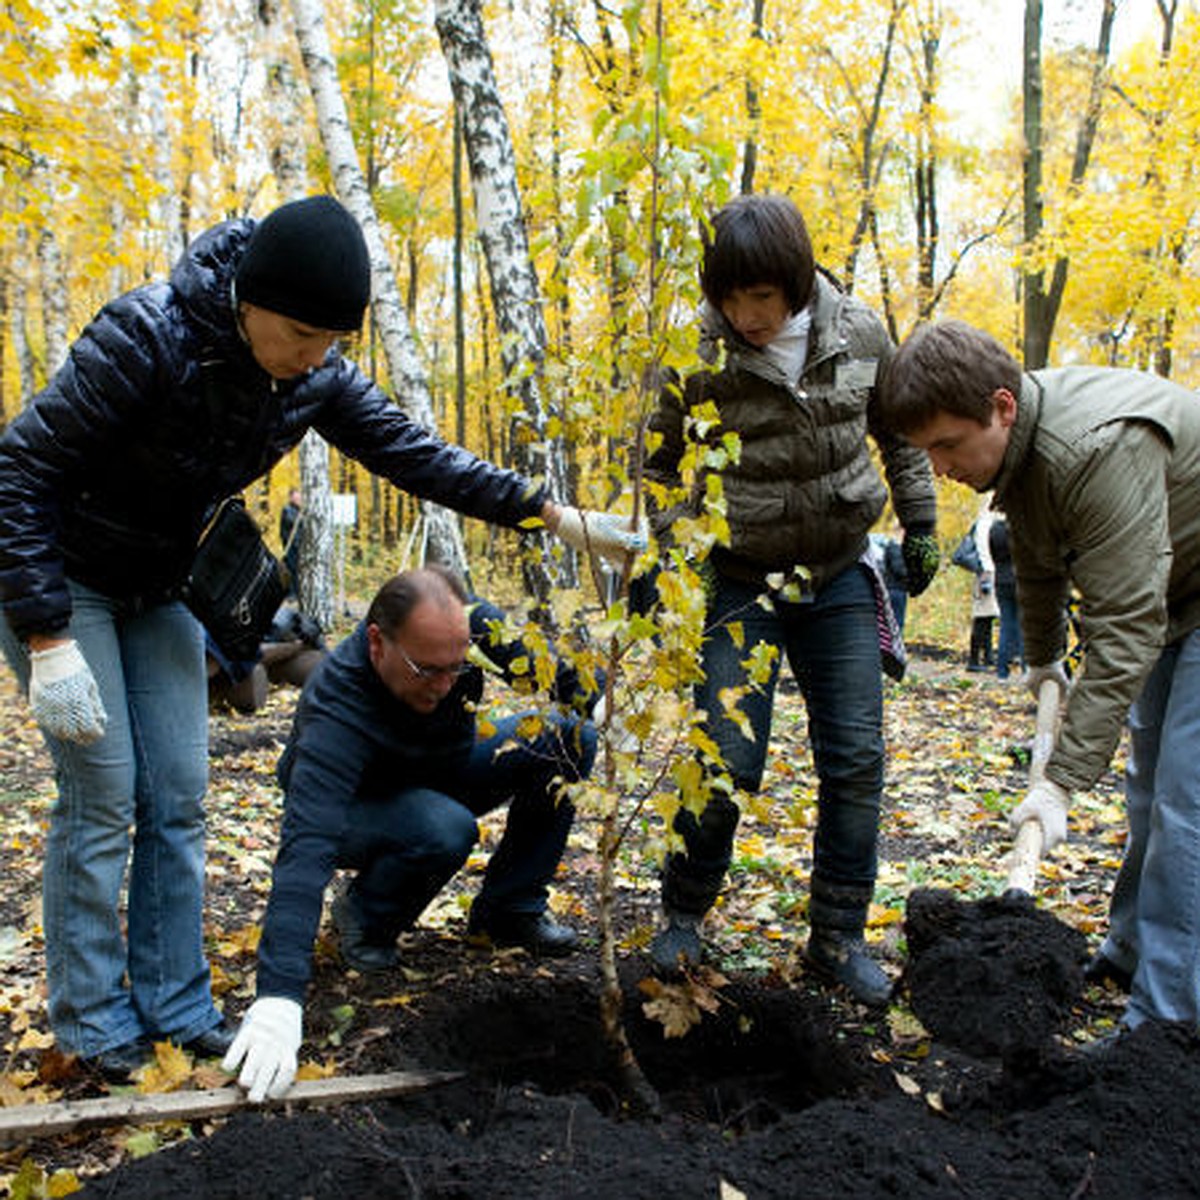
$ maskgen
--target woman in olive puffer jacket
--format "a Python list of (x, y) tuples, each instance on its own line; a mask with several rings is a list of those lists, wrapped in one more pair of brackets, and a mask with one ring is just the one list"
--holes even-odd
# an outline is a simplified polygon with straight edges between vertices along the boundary
[[(717, 213), (704, 251), (702, 353), (724, 349), (724, 364), (664, 390), (650, 426), (660, 439), (648, 462), (648, 479), (676, 487), (687, 439), (737, 433), (741, 451), (720, 469), (730, 540), (711, 550), (705, 567), (709, 588), (703, 671), (695, 698), (735, 787), (753, 793), (760, 784), (766, 760), (779, 656), (765, 685), (750, 688), (739, 704), (754, 737), (723, 713), (721, 693), (748, 686), (750, 650), (762, 642), (786, 655), (806, 701), (819, 794), (810, 905), (809, 962), (864, 1003), (883, 1003), (890, 991), (886, 976), (864, 949), (863, 930), (875, 880), (877, 827), (883, 777), (882, 692), (878, 604), (887, 604), (864, 559), (870, 530), (884, 508), (888, 494), (871, 458), (868, 433), (881, 450), (896, 515), (905, 528), (903, 547), (911, 595), (920, 594), (936, 570), (935, 495), (927, 458), (881, 428), (875, 418), (874, 385), (893, 348), (878, 318), (816, 267), (803, 217), (783, 196), (740, 196)], [(661, 970), (700, 956), (699, 921), (715, 901), (730, 859), (739, 806), (718, 789), (699, 818), (682, 809), (674, 825), (687, 847), (667, 858), (662, 897), (668, 923), (650, 948)], [(679, 516), (695, 515), (708, 486), (702, 468), (689, 500), (656, 514), (652, 525), (662, 538)], [(699, 433), (689, 414), (713, 404), (721, 422)]]

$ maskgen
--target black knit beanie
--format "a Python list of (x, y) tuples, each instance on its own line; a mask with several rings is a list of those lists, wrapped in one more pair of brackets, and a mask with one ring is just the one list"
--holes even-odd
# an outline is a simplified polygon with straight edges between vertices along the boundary
[(282, 205), (260, 222), (253, 231), (235, 275), (236, 297), (247, 302), (323, 330), (343, 332), (359, 329), (370, 295), (370, 265), (365, 240), (357, 222), (337, 200), (328, 196), (315, 196)]

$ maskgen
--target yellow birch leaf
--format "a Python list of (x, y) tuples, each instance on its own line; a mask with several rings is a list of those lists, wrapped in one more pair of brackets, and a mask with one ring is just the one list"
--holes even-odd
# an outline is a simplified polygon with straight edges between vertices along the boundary
[(18, 1044), (18, 1050), (36, 1049), (41, 1050), (47, 1049), (54, 1045), (54, 1035), (48, 1032), (44, 1032), (30, 1028), (23, 1033)]
[(300, 1065), (296, 1073), (296, 1080), (315, 1080), (333, 1077), (336, 1073), (336, 1065), (331, 1059), (322, 1064), (308, 1061)]
[(46, 1182), (46, 1196), (52, 1200), (70, 1195), (82, 1190), (82, 1185), (74, 1171), (63, 1169), (55, 1171)]

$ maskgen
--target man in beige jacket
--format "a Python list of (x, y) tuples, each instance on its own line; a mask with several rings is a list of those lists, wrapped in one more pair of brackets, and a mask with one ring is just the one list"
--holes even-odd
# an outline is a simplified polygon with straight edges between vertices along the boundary
[[(1071, 792), (1090, 787), (1109, 764), (1128, 716), (1132, 747), (1125, 782), (1130, 837), (1112, 900), (1109, 936), (1089, 966), (1091, 979), (1109, 979), (1131, 990), (1124, 1023), (1131, 1028), (1150, 1018), (1198, 1022), (1200, 1014), (1200, 727), (1200, 396), (1158, 376), (1133, 371), (1079, 367), (1023, 373), (1011, 355), (992, 337), (961, 322), (950, 321), (918, 329), (897, 352), (881, 384), (882, 416), (911, 443), (927, 451), (935, 471), (982, 492), (995, 489), (996, 506), (1007, 513), (1032, 690), (1053, 677), (1068, 694), (1061, 729), (1042, 782), (1033, 786), (1011, 817), (1014, 828), (1033, 818), (1042, 823), (1047, 849), (1065, 840)], [(1066, 642), (1065, 602), (1072, 585), (1080, 596), (1085, 649), (1083, 666), (1068, 693), (1062, 660)]]

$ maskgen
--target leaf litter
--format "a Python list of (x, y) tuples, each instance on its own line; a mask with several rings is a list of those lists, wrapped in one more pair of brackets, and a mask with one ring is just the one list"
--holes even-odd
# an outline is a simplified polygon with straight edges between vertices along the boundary
[[(347, 1074), (426, 1067), (465, 1071), (461, 1081), (395, 1101), (305, 1113), (243, 1111), (225, 1120), (143, 1130), (93, 1131), (7, 1148), (0, 1173), (14, 1195), (158, 1196), (277, 1197), (368, 1195), (484, 1197), (779, 1197), (1195, 1195), (1192, 1117), (1200, 1108), (1200, 1049), (1194, 1031), (1147, 1025), (1098, 1059), (1079, 1054), (1078, 1046), (1114, 1028), (1123, 998), (1095, 987), (1065, 996), (1051, 1023), (1013, 1021), (1020, 1034), (1010, 1047), (946, 1025), (914, 986), (912, 899), (922, 888), (941, 889), (970, 907), (1002, 887), (1007, 806), (1018, 797), (1025, 775), (1014, 746), (1032, 729), (1033, 705), (1018, 688), (975, 679), (918, 651), (908, 681), (888, 688), (889, 761), (879, 888), (867, 936), (899, 988), (887, 1015), (865, 1011), (807, 977), (798, 951), (804, 942), (813, 789), (800, 704), (781, 693), (774, 740), (787, 771), (768, 770), (768, 796), (745, 815), (738, 843), (756, 850), (734, 873), (705, 929), (716, 968), (687, 999), (663, 1009), (676, 1037), (643, 1009), (656, 995), (641, 950), (656, 921), (655, 867), (625, 855), (620, 880), (625, 1021), (642, 1068), (664, 1101), (659, 1121), (633, 1120), (623, 1104), (614, 1060), (600, 1032), (594, 955), (536, 964), (522, 953), (490, 954), (464, 944), (465, 914), (487, 856), (478, 854), (442, 898), (433, 919), (401, 937), (402, 968), (377, 979), (345, 972), (323, 932), (306, 1014), (306, 1070)], [(0, 1103), (85, 1097), (105, 1090), (56, 1053), (46, 1036), (36, 895), (51, 790), (41, 744), (4, 679), (0, 684), (7, 806), (0, 814), (0, 857), (9, 886), (0, 902), (0, 928), (11, 929), (0, 965), (0, 1026), (6, 1043)], [(281, 804), (271, 775), (295, 696), (280, 691), (253, 722), (214, 715), (207, 921), (213, 965), (227, 1011), (236, 1019), (253, 997), (253, 932), (264, 911)], [(1089, 943), (1102, 934), (1108, 892), (1119, 861), (1120, 762), (1081, 800), (1070, 843), (1044, 865), (1036, 910)], [(580, 820), (553, 898), (555, 911), (595, 938), (596, 828)], [(171, 1086), (212, 1086), (214, 1064), (192, 1063), (170, 1059)], [(978, 1006), (985, 987), (951, 972), (963, 1010)], [(485, 825), (485, 851), (501, 825)]]

